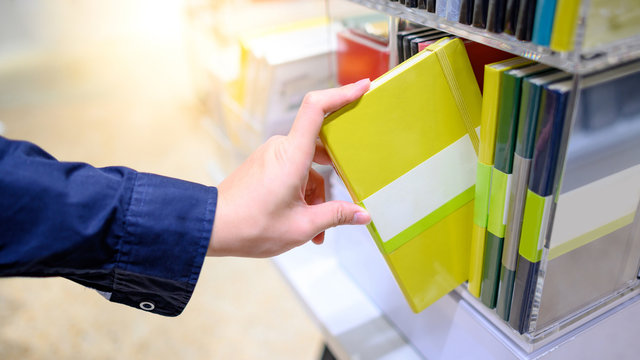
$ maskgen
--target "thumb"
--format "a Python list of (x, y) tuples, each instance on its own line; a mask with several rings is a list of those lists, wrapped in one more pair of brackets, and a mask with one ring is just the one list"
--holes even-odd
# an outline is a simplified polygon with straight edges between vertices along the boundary
[(368, 224), (371, 220), (370, 214), (363, 208), (355, 204), (344, 201), (330, 201), (321, 204), (310, 206), (309, 211), (311, 212), (310, 217), (315, 234), (332, 227), (340, 225), (363, 225)]

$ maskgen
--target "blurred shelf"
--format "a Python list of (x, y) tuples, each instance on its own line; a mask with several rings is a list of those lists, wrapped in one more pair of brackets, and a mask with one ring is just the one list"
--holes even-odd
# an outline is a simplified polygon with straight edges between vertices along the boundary
[(556, 52), (547, 47), (542, 47), (530, 42), (517, 40), (514, 36), (502, 33), (494, 33), (467, 25), (445, 19), (421, 9), (409, 8), (399, 3), (386, 0), (349, 0), (351, 1), (381, 12), (427, 26), (437, 28), (455, 35), (485, 44), (489, 46), (549, 65), (571, 73), (584, 74), (593, 72), (636, 59), (640, 57), (640, 35), (609, 44), (583, 53), (571, 52)]

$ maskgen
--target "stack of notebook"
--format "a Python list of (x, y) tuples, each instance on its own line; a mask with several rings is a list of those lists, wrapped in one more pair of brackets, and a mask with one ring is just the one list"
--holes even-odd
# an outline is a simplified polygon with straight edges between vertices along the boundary
[[(640, 80), (640, 64), (634, 63), (586, 77), (580, 82), (564, 73), (540, 64), (514, 59), (487, 66), (482, 114), (481, 146), (476, 187), (476, 204), (468, 290), (521, 333), (549, 325), (615, 292), (636, 278), (640, 253), (640, 225), (637, 214), (640, 198), (640, 110), (637, 102), (640, 92), (633, 84)], [(575, 95), (581, 99), (573, 125), (570, 116), (573, 112), (570, 106)], [(485, 148), (493, 149), (493, 158), (486, 156)], [(543, 259), (549, 262), (543, 269)]]

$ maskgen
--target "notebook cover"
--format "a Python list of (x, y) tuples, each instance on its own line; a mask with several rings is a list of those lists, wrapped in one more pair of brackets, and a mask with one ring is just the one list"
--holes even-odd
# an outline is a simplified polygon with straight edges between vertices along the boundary
[(488, 7), (489, 0), (474, 0), (474, 6), (472, 20), (472, 26), (480, 28), (486, 28), (487, 15)]
[(428, 12), (435, 13), (436, 9), (436, 0), (426, 0), (426, 9)]
[[(457, 39), (443, 39), (373, 82), (369, 91), (359, 100), (327, 116), (320, 135), (333, 161), (336, 170), (344, 182), (353, 200), (368, 209), (373, 220), (368, 228), (413, 311), (419, 312), (467, 279), (469, 246), (472, 219), (476, 155), (473, 138), (480, 123), (481, 97), (461, 40)], [(455, 88), (460, 96), (454, 97)]]
[(505, 15), (504, 32), (511, 35), (515, 35), (517, 21), (518, 17), (519, 5), (521, 0), (506, 0)]
[(402, 62), (410, 58), (412, 54), (411, 51), (411, 42), (415, 39), (421, 37), (426, 37), (434, 35), (440, 36), (440, 38), (444, 37), (446, 34), (439, 30), (435, 29), (430, 29), (426, 31), (408, 35), (403, 37), (402, 42), (403, 55), (402, 56)]
[(419, 52), (438, 41), (440, 39), (435, 39), (437, 40), (429, 40), (421, 41), (417, 43), (418, 47), (418, 52)]
[(531, 40), (533, 25), (535, 14), (536, 4), (536, 0), (520, 0), (518, 12), (518, 16), (516, 26), (515, 35), (518, 40), (529, 41)]
[(421, 36), (425, 36), (436, 33), (440, 32), (439, 30), (431, 28), (425, 27), (421, 27), (423, 28), (414, 29), (398, 32), (397, 37), (398, 63), (401, 63), (407, 59), (410, 52), (405, 53), (405, 43), (409, 45), (409, 40)]
[(532, 42), (542, 46), (549, 46), (553, 24), (556, 6), (556, 0), (538, 0), (538, 4), (536, 8), (532, 36)]
[(474, 0), (461, 0), (460, 3), (460, 14), (458, 20), (461, 24), (471, 25), (472, 21), (473, 12)]
[(503, 31), (504, 27), (506, 6), (506, 0), (489, 0), (487, 16), (487, 24), (486, 29), (491, 32), (500, 33)]
[[(403, 46), (402, 39), (406, 36), (412, 34), (413, 34), (427, 30), (431, 30), (433, 29), (422, 26), (418, 26), (420, 27), (413, 27), (406, 29), (402, 30), (398, 30), (397, 35), (396, 33), (397, 45), (397, 51), (399, 55), (399, 57), (402, 56), (403, 52)], [(402, 21), (399, 25), (403, 24), (403, 22)]]
[(577, 22), (580, 0), (557, 0), (553, 26), (550, 42), (550, 48), (557, 51), (572, 51), (574, 44), (574, 40)]
[(433, 35), (415, 38), (411, 40), (410, 49), (410, 56), (414, 56), (425, 48), (432, 44), (436, 42), (440, 39), (449, 35), (445, 32), (441, 32)]

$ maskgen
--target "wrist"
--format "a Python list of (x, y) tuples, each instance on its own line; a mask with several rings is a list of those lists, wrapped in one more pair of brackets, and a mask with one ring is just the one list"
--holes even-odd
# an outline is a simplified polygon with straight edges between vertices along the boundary
[(229, 191), (225, 190), (224, 182), (218, 187), (218, 202), (209, 245), (208, 247), (207, 256), (247, 256), (252, 257), (256, 255), (252, 254), (257, 251), (256, 241), (260, 236), (261, 231), (258, 231), (261, 219), (253, 219), (250, 214), (251, 210), (242, 199), (243, 204), (236, 204), (238, 196), (230, 196)]

